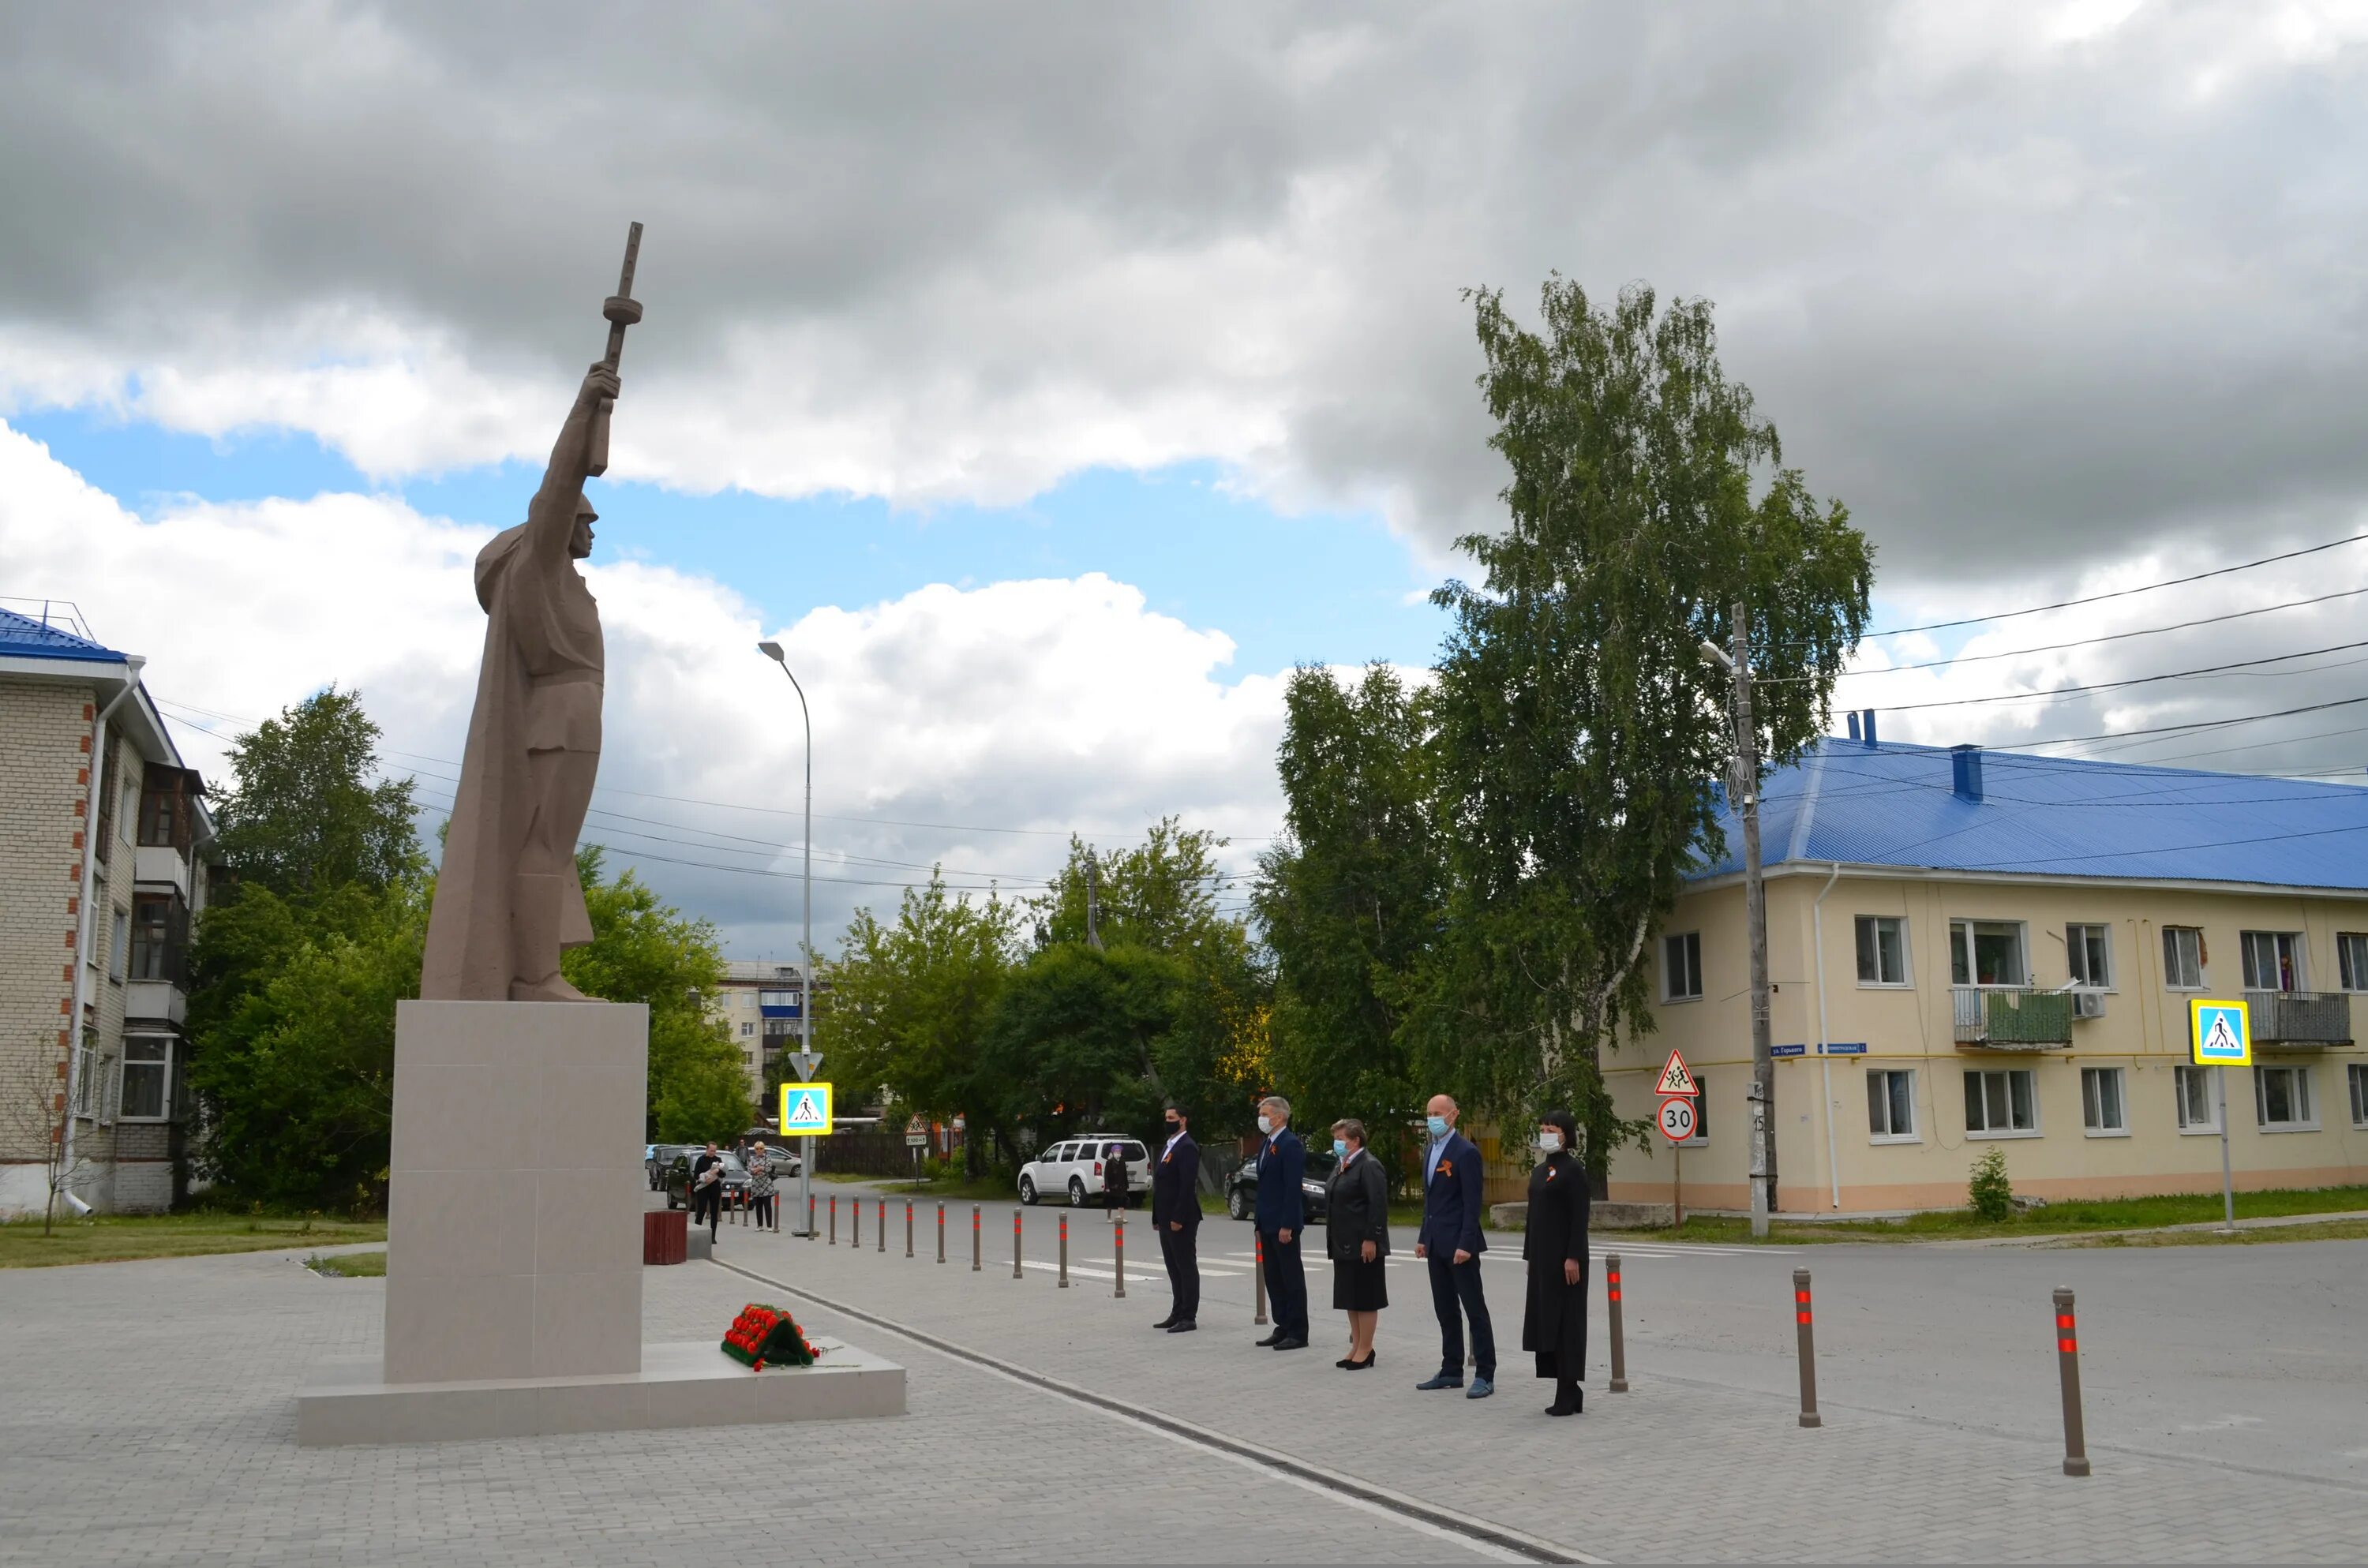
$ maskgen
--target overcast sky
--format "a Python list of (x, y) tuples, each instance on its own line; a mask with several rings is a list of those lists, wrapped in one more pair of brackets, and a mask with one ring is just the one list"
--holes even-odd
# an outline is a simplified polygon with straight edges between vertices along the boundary
[[(0, 10), (0, 594), (69, 597), (197, 723), (233, 727), (334, 679), (357, 686), (432, 790), (455, 758), (480, 636), (466, 562), (489, 531), (517, 519), (583, 365), (597, 356), (627, 220), (648, 223), (594, 580), (611, 633), (603, 826), (676, 898), (722, 921), (739, 952), (782, 951), (797, 821), (731, 807), (792, 803), (801, 755), (779, 676), (747, 644), (783, 634), (814, 699), (825, 929), (933, 859), (1010, 879), (1045, 875), (1071, 827), (1116, 844), (1170, 810), (1233, 834), (1245, 858), (1274, 826), (1278, 678), (1294, 662), (1426, 661), (1440, 630), (1419, 594), (1454, 564), (1448, 541), (1498, 515), (1465, 288), (1499, 285), (1525, 304), (1546, 272), (1715, 301), (1727, 370), (1750, 385), (1815, 491), (1841, 498), (1879, 546), (1879, 621), (1917, 624), (2139, 584), (2360, 532), (2367, 494), (2368, 8), (2099, 3), (2059, 6), (290, 6)], [(2185, 631), (1847, 683), (1899, 739), (2030, 741), (2333, 700), (2364, 690), (2348, 655), (2062, 700), (1916, 710), (1903, 706), (2129, 677), (2351, 642), (2361, 599), (2339, 599)], [(1867, 646), (1863, 667), (2033, 647), (2366, 585), (2361, 545), (2178, 591)], [(2351, 708), (2122, 753), (2145, 756), (2250, 744), (2199, 766), (2356, 769), (2368, 710)]]

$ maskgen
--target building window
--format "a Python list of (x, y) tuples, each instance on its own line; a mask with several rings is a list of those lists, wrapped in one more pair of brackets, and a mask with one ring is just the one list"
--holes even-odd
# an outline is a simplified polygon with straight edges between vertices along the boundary
[(1697, 1092), (1692, 1100), (1695, 1116), (1694, 1127), (1691, 1135), (1681, 1142), (1687, 1144), (1700, 1144), (1707, 1142), (1707, 1121), (1708, 1092), (1705, 1075), (1697, 1074), (1694, 1080)]
[(2179, 1129), (2188, 1132), (2216, 1132), (2220, 1126), (2214, 1087), (2214, 1069), (2201, 1066), (2180, 1065), (2174, 1068), (2174, 1085)]
[(1664, 937), (1663, 1001), (1698, 1000), (1702, 994), (1700, 933), (1695, 932)]
[(2128, 1132), (2124, 1107), (2124, 1072), (2119, 1068), (2083, 1068), (2081, 1074), (2084, 1128), (2090, 1136), (2126, 1136)]
[(85, 1028), (74, 1070), (75, 1078), (74, 1113), (77, 1118), (90, 1119), (96, 1116), (99, 1098), (97, 1060), (95, 1030)]
[(2309, 1069), (2299, 1066), (2257, 1066), (2254, 1070), (2258, 1123), (2263, 1131), (2316, 1131), (2317, 1124), (2310, 1090)]
[(2164, 982), (2167, 988), (2176, 990), (2200, 990), (2203, 988), (2203, 969), (2205, 959), (2203, 935), (2200, 927), (2167, 926), (2163, 928)]
[(1866, 1075), (1871, 1141), (1878, 1142), (1917, 1142), (1914, 1108), (1914, 1070), (1870, 1069)]
[(117, 907), (113, 912), (108, 945), (108, 972), (110, 980), (119, 983), (124, 980), (131, 942), (131, 920), (129, 911)]
[(2239, 934), (2244, 985), (2247, 990), (2293, 992), (2305, 989), (2304, 967), (2305, 937), (2299, 933), (2246, 931)]
[(2351, 1121), (2355, 1127), (2368, 1128), (2368, 1064), (2354, 1063), (2348, 1066), (2347, 1074), (2349, 1083)]
[(2112, 990), (2112, 975), (2111, 960), (2110, 928), (2102, 925), (2071, 925), (2066, 927), (2067, 958), (2071, 983), (2076, 987), (2099, 990)]
[(188, 837), (185, 776), (178, 769), (153, 766), (146, 769), (140, 806), (137, 842), (142, 846), (179, 848), (187, 846)]
[(1862, 985), (1906, 987), (1910, 983), (1906, 947), (1906, 924), (1904, 918), (1892, 916), (1858, 915), (1855, 922), (1858, 982)]
[(2028, 983), (2028, 969), (2023, 951), (2023, 928), (2020, 922), (1969, 921), (1951, 922), (1952, 984), (2018, 988)]
[(2035, 1097), (2035, 1073), (2029, 1069), (1968, 1071), (1964, 1074), (1967, 1134), (1988, 1137), (2038, 1134)]
[(2348, 991), (2368, 991), (2368, 933), (2339, 933), (2336, 937), (2341, 987)]
[(131, 938), (131, 978), (135, 980), (180, 982), (180, 926), (176, 898), (168, 895), (136, 895), (133, 902)]
[(740, 1026), (740, 1033), (743, 1038), (747, 1038), (753, 1035), (755, 1031), (755, 1027), (753, 1023), (744, 1021)]
[(126, 1036), (119, 1099), (120, 1119), (127, 1120), (168, 1120), (172, 1108), (168, 1089), (171, 1079), (173, 1045), (169, 1038), (152, 1036)]

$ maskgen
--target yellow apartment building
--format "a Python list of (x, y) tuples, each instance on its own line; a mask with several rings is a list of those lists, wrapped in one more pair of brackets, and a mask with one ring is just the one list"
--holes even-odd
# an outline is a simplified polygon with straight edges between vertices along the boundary
[[(2225, 1119), (2235, 1186), (2243, 1189), (2368, 1183), (2368, 1062), (2355, 1018), (2368, 983), (2368, 790), (2351, 786), (2015, 754), (1828, 739), (1767, 780), (1762, 798), (1780, 1213), (1881, 1212), (1963, 1206), (1974, 1160), (2002, 1147), (2017, 1195), (2057, 1200), (2218, 1189)], [(1674, 1046), (1702, 1082), (1701, 1126), (1692, 1141), (1614, 1158), (1610, 1198), (1706, 1209), (1747, 1209), (1750, 1077), (1748, 964), (1738, 829), (1728, 820), (1728, 854), (1692, 875), (1651, 946), (1655, 1031), (1627, 1039), (1604, 1065), (1622, 1115), (1651, 1117), (1657, 1072)], [(2249, 1070), (2189, 1066), (2189, 1001), (2202, 996), (2248, 1002), (2257, 1064)]]

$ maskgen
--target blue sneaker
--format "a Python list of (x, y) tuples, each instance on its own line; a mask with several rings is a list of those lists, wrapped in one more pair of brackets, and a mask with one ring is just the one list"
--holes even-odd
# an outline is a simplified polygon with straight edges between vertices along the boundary
[(1463, 1380), (1459, 1376), (1445, 1372), (1441, 1372), (1415, 1386), (1421, 1391), (1431, 1391), (1463, 1387)]
[(1475, 1377), (1466, 1393), (1467, 1399), (1479, 1399), (1490, 1396), (1494, 1392), (1493, 1382), (1487, 1377)]

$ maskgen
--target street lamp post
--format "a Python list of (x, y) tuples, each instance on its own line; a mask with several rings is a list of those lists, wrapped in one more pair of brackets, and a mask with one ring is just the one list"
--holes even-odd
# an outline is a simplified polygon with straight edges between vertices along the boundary
[[(812, 928), (811, 857), (812, 853), (812, 772), (813, 752), (810, 711), (801, 686), (787, 664), (784, 649), (779, 642), (766, 641), (759, 642), (758, 651), (780, 665), (799, 698), (804, 728), (804, 824), (802, 850), (803, 859), (801, 1003), (799, 1037), (801, 1054), (810, 1053), (814, 997)], [(811, 1198), (811, 1177), (815, 1147), (814, 1136), (806, 1135), (801, 1165), (801, 1201), (807, 1204)]]

